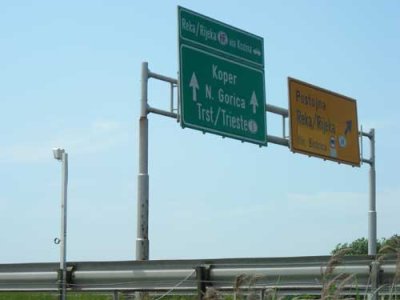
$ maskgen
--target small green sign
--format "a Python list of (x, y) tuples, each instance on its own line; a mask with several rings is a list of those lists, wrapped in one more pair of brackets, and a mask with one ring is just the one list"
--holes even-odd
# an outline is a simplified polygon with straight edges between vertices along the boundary
[(181, 114), (181, 121), (183, 126), (219, 134), (259, 144), (266, 145), (264, 76), (263, 71), (240, 63), (231, 61), (189, 46), (181, 45), (181, 51), (180, 88), (182, 101)]
[(263, 39), (257, 36), (234, 27), (194, 12), (181, 7), (178, 8), (179, 20), (179, 38), (185, 41), (191, 42), (201, 47), (205, 47), (213, 50), (219, 52), (220, 55), (226, 55), (252, 63), (253, 63), (264, 68), (264, 62)]

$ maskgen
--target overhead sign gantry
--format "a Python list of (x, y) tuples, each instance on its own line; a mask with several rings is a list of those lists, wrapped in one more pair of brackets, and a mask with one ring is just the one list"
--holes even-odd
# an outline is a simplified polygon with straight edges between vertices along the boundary
[[(265, 103), (263, 38), (259, 37), (178, 6), (179, 50), (179, 80), (149, 71), (147, 62), (142, 63), (141, 104), (139, 122), (139, 163), (138, 182), (136, 260), (148, 260), (150, 248), (148, 234), (149, 200), (148, 114), (153, 113), (180, 120), (183, 127), (188, 127), (258, 144), (262, 146), (269, 142), (291, 148), (294, 151), (356, 166), (360, 166), (360, 161), (370, 164), (370, 199), (368, 217), (368, 255), (376, 255), (376, 228), (375, 133), (373, 129), (368, 133), (358, 131), (357, 113), (355, 100), (294, 79), (289, 79), (289, 109), (269, 105)], [(171, 87), (170, 111), (154, 108), (148, 102), (148, 81), (151, 78), (167, 82)], [(266, 111), (282, 116), (283, 132), (281, 137), (266, 134)], [(372, 156), (368, 159), (360, 157), (358, 136), (370, 138)], [(174, 108), (174, 89), (179, 85), (178, 108)], [(290, 116), (290, 140), (286, 137), (285, 130), (286, 119)]]

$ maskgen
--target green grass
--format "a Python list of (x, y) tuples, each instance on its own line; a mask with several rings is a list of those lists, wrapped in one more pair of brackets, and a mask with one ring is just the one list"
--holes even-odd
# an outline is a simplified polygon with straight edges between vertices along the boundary
[[(0, 292), (0, 300), (58, 300), (59, 298), (58, 294), (54, 293), (32, 292)], [(100, 294), (92, 293), (79, 293), (71, 292), (67, 294), (67, 300), (113, 300), (113, 296), (112, 293), (98, 293)], [(195, 300), (198, 298), (195, 296), (167, 296), (162, 299), (164, 300)], [(133, 299), (132, 296), (127, 296), (121, 293), (120, 292), (119, 297), (120, 300), (124, 300)], [(154, 299), (159, 297), (154, 297), (148, 299)], [(227, 300), (231, 300), (231, 298)]]
[[(0, 300), (54, 300), (59, 299), (58, 295), (54, 293), (46, 293), (24, 292), (0, 292)], [(67, 293), (67, 300), (112, 300), (113, 296), (111, 293), (107, 295), (105, 294), (100, 294), (78, 293)], [(120, 300), (124, 300), (124, 297), (120, 296)]]

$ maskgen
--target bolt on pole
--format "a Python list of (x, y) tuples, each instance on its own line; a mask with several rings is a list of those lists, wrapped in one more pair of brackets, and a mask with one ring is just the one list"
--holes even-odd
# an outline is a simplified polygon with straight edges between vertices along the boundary
[(137, 211), (137, 228), (136, 251), (136, 260), (148, 260), (149, 258), (148, 221), (149, 211), (149, 185), (148, 162), (148, 116), (147, 118), (148, 110), (148, 83), (149, 73), (147, 61), (142, 63), (141, 84), (141, 106), (139, 122), (139, 169), (138, 178)]

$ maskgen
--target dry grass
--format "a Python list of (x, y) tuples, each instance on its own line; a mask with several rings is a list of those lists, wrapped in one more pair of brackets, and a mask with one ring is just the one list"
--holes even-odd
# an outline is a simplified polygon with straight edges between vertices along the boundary
[[(370, 293), (377, 294), (383, 289), (389, 288), (389, 296), (379, 299), (390, 300), (394, 300), (399, 299), (400, 291), (396, 290), (400, 284), (400, 239), (396, 247), (391, 245), (387, 245), (381, 248), (376, 260), (380, 264), (387, 258), (393, 259), (393, 255), (396, 255), (395, 271), (392, 282), (383, 286), (382, 284), (375, 290), (357, 291), (357, 279), (355, 274), (339, 273), (337, 268), (343, 261), (344, 256), (348, 254), (351, 249), (342, 249), (330, 258), (326, 265), (321, 268), (321, 278), (322, 288), (319, 300), (342, 300), (367, 299)], [(246, 300), (253, 300), (260, 299), (258, 292), (260, 292), (260, 286), (256, 286), (257, 281), (265, 277), (242, 274), (236, 277), (234, 283), (234, 289), (233, 300), (239, 300), (247, 298)], [(291, 299), (291, 300), (306, 299), (307, 295), (302, 295), (295, 297), (279, 297), (279, 288), (269, 288), (265, 285), (264, 294), (264, 300), (268, 300)], [(353, 298), (346, 296), (346, 289), (350, 286), (355, 287), (356, 294)], [(377, 273), (371, 272), (369, 280), (370, 284), (375, 281)]]
[(396, 299), (398, 294), (399, 294), (397, 290), (397, 286), (400, 282), (400, 249), (399, 244), (400, 246), (400, 241), (396, 241), (395, 246), (387, 245), (381, 249), (380, 250), (378, 254), (378, 262), (381, 263), (389, 256), (391, 256), (395, 255), (396, 257), (396, 264), (394, 277), (390, 287), (389, 300)]
[(260, 290), (255, 289), (257, 282), (261, 279), (266, 277), (255, 275), (251, 275), (241, 274), (236, 277), (234, 283), (234, 300), (237, 300), (243, 298), (242, 291), (246, 291), (247, 296), (247, 300), (255, 300), (259, 298), (259, 295), (256, 293)]
[(341, 296), (345, 286), (352, 282), (355, 278), (355, 275), (341, 273), (334, 276), (334, 272), (337, 266), (341, 264), (344, 256), (349, 253), (350, 249), (342, 249), (330, 258), (325, 269), (321, 269), (322, 282), (321, 299), (326, 300), (346, 299)]
[(203, 298), (203, 300), (219, 300), (221, 299), (221, 295), (219, 294), (218, 290), (212, 287), (208, 287), (205, 294)]

